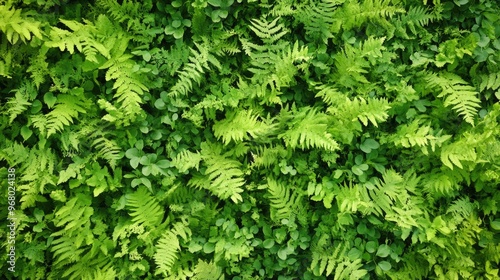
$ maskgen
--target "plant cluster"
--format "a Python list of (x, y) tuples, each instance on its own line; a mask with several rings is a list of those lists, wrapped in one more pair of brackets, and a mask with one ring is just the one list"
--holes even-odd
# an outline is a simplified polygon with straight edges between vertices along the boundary
[[(500, 4), (493, 0), (216, 0), (134, 1), (0, 0), (0, 172), (2, 191), (6, 198), (9, 168), (16, 169), (16, 272), (8, 271), (7, 252), (11, 246), (2, 240), (1, 272), (11, 279), (499, 279), (500, 259)], [(1, 199), (0, 216), (7, 217), (8, 199)], [(8, 235), (7, 220), (1, 220), (0, 236)]]

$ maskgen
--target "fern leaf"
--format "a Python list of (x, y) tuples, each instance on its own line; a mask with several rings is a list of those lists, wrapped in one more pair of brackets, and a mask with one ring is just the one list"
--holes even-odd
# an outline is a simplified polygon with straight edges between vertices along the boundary
[(265, 19), (260, 20), (258, 19), (252, 19), (252, 25), (248, 27), (266, 44), (270, 45), (274, 43), (288, 33), (283, 24), (277, 24), (281, 17), (276, 17), (273, 21), (269, 22)]
[(92, 142), (92, 146), (97, 150), (96, 157), (106, 160), (113, 169), (115, 168), (119, 160), (123, 158), (124, 154), (120, 146), (113, 140), (108, 139), (104, 135), (100, 135)]
[(75, 91), (74, 95), (65, 94), (61, 94), (57, 96), (57, 100), (56, 104), (54, 108), (51, 112), (46, 115), (47, 121), (46, 127), (47, 131), (47, 138), (54, 134), (63, 130), (65, 126), (68, 126), (73, 123), (73, 120), (77, 118), (80, 113), (86, 113), (86, 110), (84, 109), (85, 105), (81, 100), (81, 94), (83, 94), (83, 89)]
[(202, 158), (200, 154), (198, 152), (194, 153), (187, 150), (183, 150), (172, 160), (172, 164), (177, 168), (179, 169), (179, 172), (183, 173), (187, 171), (187, 170), (191, 168), (195, 168), (197, 170), (199, 169), (199, 165)]
[(81, 258), (81, 254), (86, 250), (80, 247), (79, 245), (75, 243), (73, 237), (63, 235), (52, 242), (52, 246), (51, 250), (54, 254), (55, 261), (53, 262), (53, 266), (58, 267), (62, 266), (62, 264), (73, 263), (79, 261)]
[(451, 106), (458, 114), (463, 116), (464, 120), (474, 126), (474, 118), (479, 108), (481, 107), (479, 98), (477, 97), (477, 93), (474, 87), (471, 86), (459, 76), (451, 73), (443, 73), (439, 75), (432, 74), (427, 76), (426, 80), (430, 85), (432, 87), (437, 87), (441, 89), (441, 93), (437, 96), (441, 98), (445, 97), (444, 104), (445, 108)]
[[(144, 77), (138, 72), (133, 70), (136, 64), (132, 59), (132, 55), (125, 54), (114, 58), (99, 68), (104, 69), (109, 68), (106, 74), (106, 81), (115, 80), (113, 87), (116, 91), (114, 97), (121, 106), (117, 109), (123, 112), (124, 120), (119, 120), (121, 124), (122, 122), (127, 125), (143, 112), (140, 106), (142, 102), (141, 96), (145, 94), (144, 93), (149, 91), (148, 87), (143, 83)], [(108, 119), (112, 120), (116, 120), (113, 116), (113, 107), (106, 106), (111, 110), (108, 111), (109, 115)]]
[(424, 125), (419, 122), (421, 121), (417, 119), (407, 125), (401, 125), (398, 127), (398, 131), (394, 136), (389, 137), (389, 141), (395, 143), (396, 146), (401, 146), (407, 148), (416, 146), (421, 148), (422, 152), (427, 155), (428, 153), (428, 147), (430, 146), (432, 151), (434, 152), (436, 146), (440, 147), (446, 141), (451, 138), (451, 135), (445, 135), (441, 136), (441, 130), (434, 134), (432, 128), (428, 125)]
[(256, 148), (255, 155), (252, 151), (253, 162), (252, 166), (254, 166), (258, 168), (263, 167), (267, 168), (277, 163), (280, 158), (285, 158), (288, 152), (283, 146), (279, 145), (277, 146), (269, 146), (271, 147), (264, 146), (260, 146)]
[(31, 39), (33, 35), (39, 39), (42, 39), (42, 33), (40, 27), (41, 23), (37, 21), (32, 18), (22, 14), (22, 10), (13, 8), (10, 6), (0, 5), (0, 18), (3, 18), (0, 22), (0, 31), (6, 35), (8, 41), (12, 44), (16, 44), (19, 39), (25, 43)]
[(330, 119), (328, 115), (321, 113), (317, 113), (315, 108), (304, 107), (301, 111), (294, 113), (293, 119), (288, 124), (290, 129), (278, 136), (278, 138), (284, 138), (286, 145), (294, 149), (298, 147), (302, 149), (307, 149), (312, 147), (321, 148), (330, 151), (334, 151), (338, 149), (338, 144), (326, 130)]
[(461, 169), (463, 169), (462, 161), (469, 161), (475, 163), (477, 158), (477, 154), (474, 146), (466, 142), (462, 138), (462, 140), (449, 144), (443, 147), (441, 151), (441, 160), (443, 164), (453, 170), (454, 166), (456, 166)]
[(156, 252), (154, 255), (155, 262), (158, 267), (156, 274), (169, 274), (173, 266), (178, 259), (178, 255), (177, 255), (180, 250), (179, 240), (177, 238), (175, 234), (169, 231), (163, 234), (159, 240), (156, 246)]
[(196, 175), (189, 181), (189, 185), (207, 189), (215, 195), (222, 199), (226, 199), (230, 198), (233, 202), (237, 203), (243, 200), (241, 194), (243, 191), (242, 187), (245, 182), (243, 175), (244, 174), (240, 168), (242, 164), (238, 161), (230, 159), (225, 156), (220, 154), (222, 147), (205, 142), (201, 144), (202, 150), (201, 155), (207, 167), (203, 175)]
[(203, 45), (196, 44), (198, 51), (194, 49), (190, 48), (192, 54), (189, 58), (189, 63), (184, 66), (183, 70), (179, 72), (178, 80), (175, 85), (171, 89), (169, 95), (174, 97), (183, 96), (187, 94), (192, 90), (193, 86), (193, 82), (199, 84), (202, 80), (206, 70), (210, 70), (209, 62), (213, 65), (220, 69), (220, 65), (217, 60), (213, 55), (209, 53), (207, 46)]
[(152, 227), (159, 225), (164, 215), (164, 211), (159, 204), (156, 199), (150, 195), (146, 187), (142, 186), (135, 192), (124, 195), (126, 200), (126, 206), (132, 211), (128, 214), (133, 217), (132, 221), (137, 224), (141, 224)]
[(272, 129), (272, 126), (258, 120), (259, 116), (255, 114), (250, 110), (239, 110), (235, 113), (229, 114), (227, 118), (221, 121), (216, 121), (213, 127), (214, 134), (218, 139), (222, 138), (224, 143), (227, 145), (230, 141), (240, 142), (249, 138), (248, 136), (255, 138), (268, 132)]
[(481, 81), (479, 85), (479, 90), (480, 92), (484, 92), (486, 90), (497, 90), (496, 95), (500, 97), (500, 73), (491, 73), (487, 75), (480, 75), (480, 79)]
[(297, 193), (292, 191), (281, 183), (268, 177), (266, 187), (269, 193), (269, 197), (271, 208), (271, 219), (276, 222), (280, 222), (282, 219), (289, 218), (293, 214), (297, 204), (300, 198)]
[(20, 115), (28, 109), (31, 104), (30, 99), (31, 93), (35, 92), (36, 94), (36, 90), (32, 83), (25, 83), (20, 89), (14, 90), (15, 94), (14, 97), (9, 99), (6, 104), (7, 110), (3, 113), (9, 116), (9, 123), (12, 124), (16, 117)]
[(62, 235), (73, 236), (80, 229), (85, 225), (90, 225), (90, 217), (94, 214), (94, 209), (90, 205), (90, 198), (85, 195), (81, 193), (75, 197), (67, 202), (64, 206), (55, 213), (54, 224), (57, 228), (65, 225), (64, 229), (61, 230), (52, 234), (54, 236)]
[(335, 268), (334, 280), (340, 280), (345, 279), (354, 280), (361, 279), (369, 272), (365, 269), (362, 269), (363, 265), (362, 260), (358, 259), (353, 261), (347, 260), (345, 260), (337, 265), (336, 270)]
[(298, 15), (298, 19), (305, 24), (305, 28), (307, 36), (313, 39), (320, 39), (324, 44), (328, 44), (328, 39), (333, 37), (332, 31), (337, 31), (337, 28), (340, 28), (340, 20), (338, 20), (334, 13), (339, 7), (342, 1), (332, 0), (322, 0), (318, 2), (314, 1), (309, 5), (305, 5), (305, 8), (301, 9)]
[(215, 280), (224, 279), (221, 268), (212, 262), (208, 263), (202, 260), (199, 260), (193, 272), (194, 272), (193, 280)]

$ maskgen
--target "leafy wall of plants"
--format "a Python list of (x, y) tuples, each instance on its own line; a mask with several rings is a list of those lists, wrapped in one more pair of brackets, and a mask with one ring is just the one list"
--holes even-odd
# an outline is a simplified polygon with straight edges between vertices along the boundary
[[(8, 244), (2, 240), (1, 271), (11, 279), (499, 279), (500, 245), (500, 103), (500, 6), (495, 0), (278, 0), (110, 1), (27, 0), (23, 1), (0, 1), (0, 92), (1, 96), (0, 177), (6, 179), (9, 167), (16, 168), (16, 272), (8, 271)], [(0, 216), (7, 217), (8, 200), (1, 199)], [(0, 236), (8, 234), (7, 220), (1, 219)], [(2, 194), (7, 193), (8, 180), (1, 179)]]

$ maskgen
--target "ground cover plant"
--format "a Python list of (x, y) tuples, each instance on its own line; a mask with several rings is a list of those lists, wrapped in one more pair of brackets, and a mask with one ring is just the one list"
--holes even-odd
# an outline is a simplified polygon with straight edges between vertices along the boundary
[(223, 0), (128, 1), (0, 0), (0, 168), (2, 196), (0, 203), (2, 250), (0, 268), (6, 279), (477, 279), (499, 279), (500, 253), (500, 5), (496, 0)]

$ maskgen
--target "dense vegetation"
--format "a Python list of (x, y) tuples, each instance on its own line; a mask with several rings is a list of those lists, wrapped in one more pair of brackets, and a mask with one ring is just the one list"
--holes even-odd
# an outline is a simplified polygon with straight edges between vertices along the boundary
[[(9, 279), (454, 279), (499, 279), (500, 253), (500, 8), (497, 0), (216, 0), (134, 1), (0, 0), (0, 139), (1, 217), (15, 217), (15, 272), (9, 269), (11, 245), (3, 237), (10, 234), (9, 221), (2, 218), (0, 229), (2, 238), (1, 273)], [(7, 200), (8, 187), (15, 187), (15, 200)]]

